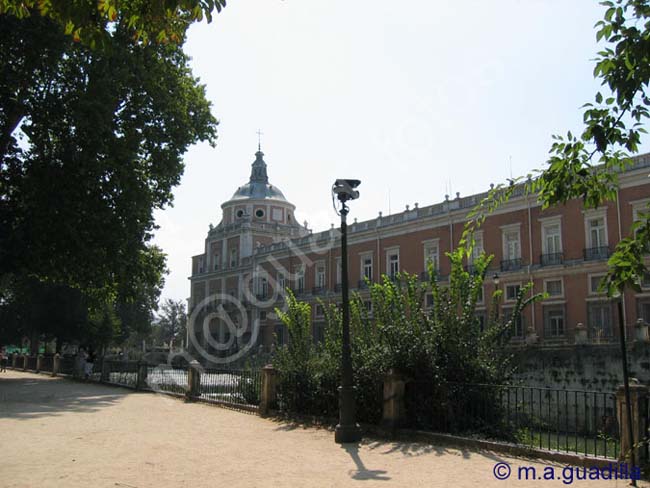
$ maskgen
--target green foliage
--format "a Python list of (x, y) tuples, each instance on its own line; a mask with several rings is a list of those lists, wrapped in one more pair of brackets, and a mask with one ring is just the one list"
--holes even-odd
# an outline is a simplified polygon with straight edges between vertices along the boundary
[(93, 47), (105, 41), (115, 29), (124, 29), (134, 40), (146, 44), (153, 40), (157, 42), (180, 42), (184, 37), (186, 29), (192, 22), (201, 21), (204, 17), (211, 23), (213, 11), (220, 12), (226, 5), (226, 0), (179, 0), (175, 1), (101, 0), (97, 1), (81, 0), (0, 0), (0, 15), (11, 15), (23, 20), (32, 16), (41, 16), (57, 23), (61, 32), (71, 36), (75, 42), (81, 41)]
[[(600, 2), (606, 9), (602, 20), (596, 24), (596, 39), (606, 44), (597, 54), (594, 76), (601, 81), (605, 94), (597, 92), (592, 103), (584, 104), (584, 130), (578, 137), (572, 134), (553, 136), (548, 165), (530, 185), (530, 191), (538, 194), (544, 208), (565, 202), (572, 198), (581, 198), (587, 207), (595, 207), (608, 200), (616, 200), (619, 173), (629, 167), (632, 161), (629, 155), (637, 152), (649, 115), (650, 98), (647, 91), (650, 80), (650, 2), (646, 0), (617, 0)], [(619, 243), (610, 259), (607, 284), (610, 295), (620, 292), (626, 287), (636, 288), (646, 268), (643, 261), (650, 235), (650, 221), (646, 216), (634, 227), (630, 236)]]
[(163, 344), (172, 345), (177, 345), (185, 339), (187, 320), (187, 315), (184, 300), (179, 300), (167, 299), (162, 303), (159, 319), (157, 324), (158, 330), (158, 338)]
[[(384, 276), (381, 283), (370, 284), (371, 313), (359, 294), (353, 295), (350, 306), (350, 319), (354, 381), (356, 387), (358, 418), (366, 422), (377, 422), (381, 419), (382, 403), (382, 385), (385, 374), (393, 369), (406, 377), (409, 383), (428, 385), (427, 394), (419, 407), (429, 405), (429, 416), (434, 411), (433, 400), (449, 382), (488, 383), (497, 384), (506, 381), (512, 373), (509, 355), (505, 346), (524, 307), (541, 296), (529, 297), (530, 285), (523, 287), (508, 322), (500, 321), (497, 313), (493, 313), (483, 332), (475, 312), (477, 300), (491, 259), (483, 254), (473, 261), (473, 273), (465, 271), (463, 264), (467, 251), (465, 246), (447, 254), (451, 262), (450, 286), (442, 286), (437, 282), (433, 267), (429, 268), (430, 282), (420, 283), (414, 275), (401, 274), (395, 282)], [(293, 295), (288, 295), (286, 313), (278, 312), (289, 333), (289, 342), (277, 352), (273, 362), (280, 375), (279, 390), (281, 407), (290, 412), (335, 417), (338, 411), (338, 396), (336, 388), (340, 381), (342, 313), (335, 305), (326, 306), (325, 341), (315, 345), (311, 339), (311, 310), (309, 305), (297, 301)], [(495, 292), (492, 301), (493, 310), (498, 310), (501, 292)], [(425, 307), (426, 293), (432, 293), (432, 307)]]

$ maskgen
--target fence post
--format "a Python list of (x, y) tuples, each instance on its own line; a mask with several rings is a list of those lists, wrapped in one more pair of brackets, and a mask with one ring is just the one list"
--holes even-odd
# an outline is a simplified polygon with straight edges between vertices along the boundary
[(189, 364), (188, 373), (188, 389), (186, 393), (187, 400), (192, 400), (198, 398), (200, 395), (201, 373), (201, 367), (200, 363), (196, 360), (192, 360)]
[(29, 356), (25, 355), (23, 355), (23, 371), (27, 371), (28, 367), (29, 360)]
[(384, 427), (391, 429), (396, 429), (404, 424), (405, 416), (405, 378), (392, 369), (384, 376), (383, 397), (383, 414), (382, 423)]
[(262, 368), (262, 376), (261, 395), (259, 409), (260, 416), (267, 416), (271, 410), (275, 407), (277, 395), (277, 371), (270, 363)]
[(16, 369), (17, 359), (18, 355), (19, 354), (15, 353), (13, 354), (12, 355), (12, 361), (11, 365), (12, 369)]
[(620, 447), (619, 460), (628, 461), (632, 446), (636, 445), (635, 452), (635, 460), (637, 466), (641, 466), (647, 461), (646, 456), (646, 450), (639, 444), (646, 439), (645, 425), (647, 414), (648, 386), (642, 385), (635, 379), (631, 377), (630, 388), (630, 393), (633, 439), (629, 440), (627, 424), (627, 413), (625, 397), (625, 390), (623, 385), (619, 386), (616, 393), (619, 430), (620, 440)]
[(138, 361), (137, 366), (137, 378), (136, 389), (141, 390), (146, 388), (146, 384), (148, 372), (148, 365), (146, 361)]
[(36, 366), (36, 371), (34, 372), (38, 373), (41, 371), (42, 365), (43, 356), (40, 354), (37, 355)]
[(110, 378), (109, 363), (106, 357), (102, 357), (102, 362), (101, 373), (100, 382), (106, 383), (109, 382)]
[(53, 358), (52, 375), (53, 377), (58, 375), (60, 373), (61, 359), (60, 354), (56, 353)]

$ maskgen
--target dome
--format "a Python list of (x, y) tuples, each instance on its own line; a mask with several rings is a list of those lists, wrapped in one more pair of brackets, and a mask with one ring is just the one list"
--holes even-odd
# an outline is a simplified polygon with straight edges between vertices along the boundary
[(255, 154), (256, 158), (252, 165), (252, 170), (249, 182), (239, 187), (233, 195), (230, 201), (237, 201), (249, 199), (254, 199), (258, 200), (269, 199), (278, 200), (288, 202), (279, 188), (269, 184), (266, 164), (263, 158), (264, 154), (259, 150)]

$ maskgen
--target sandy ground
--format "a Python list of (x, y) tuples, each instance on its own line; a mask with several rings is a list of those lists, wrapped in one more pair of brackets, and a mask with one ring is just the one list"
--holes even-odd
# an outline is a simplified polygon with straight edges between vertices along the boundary
[[(357, 446), (341, 447), (333, 442), (333, 433), (323, 429), (306, 428), (204, 404), (190, 404), (161, 395), (133, 392), (121, 388), (79, 383), (40, 375), (9, 371), (0, 375), (0, 486), (37, 488), (54, 487), (138, 487), (372, 487), (517, 487), (530, 486), (549, 487), (569, 486), (562, 480), (517, 480), (518, 466), (535, 466), (539, 477), (549, 465), (505, 457), (494, 453), (467, 451), (425, 444), (367, 440)], [(626, 481), (574, 481), (570, 485), (597, 487), (628, 486)], [(494, 473), (495, 463), (509, 463), (512, 475), (506, 480), (496, 480)], [(562, 466), (554, 465), (557, 477), (562, 476)]]

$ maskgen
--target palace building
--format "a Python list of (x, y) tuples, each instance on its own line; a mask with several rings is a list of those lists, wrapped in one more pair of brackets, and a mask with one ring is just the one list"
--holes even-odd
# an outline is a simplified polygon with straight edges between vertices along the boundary
[[(547, 292), (548, 298), (527, 308), (513, 332), (512, 343), (517, 344), (572, 344), (609, 342), (617, 337), (617, 303), (599, 292), (599, 283), (607, 269), (607, 260), (619, 240), (629, 234), (632, 223), (650, 201), (650, 153), (635, 158), (633, 165), (620, 175), (617, 199), (595, 209), (585, 209), (579, 200), (542, 211), (535, 198), (515, 188), (513, 198), (489, 215), (475, 235), (475, 251), (495, 255), (484, 284), (483, 299), (478, 308), (479, 317), (487, 318), (490, 296), (497, 285), (504, 291), (500, 314), (506, 317), (511, 313), (521, 286), (533, 282), (533, 292)], [(340, 302), (341, 280), (339, 231), (335, 228), (313, 233), (295, 219), (295, 207), (269, 179), (263, 153), (259, 150), (255, 155), (249, 180), (222, 205), (222, 220), (215, 228), (211, 225), (201, 253), (192, 257), (191, 294), (188, 308), (193, 321), (208, 316), (209, 332), (234, 350), (253, 340), (256, 348), (267, 349), (287, 340), (286, 332), (273, 310), (283, 305), (284, 290), (289, 287), (298, 298), (312, 304), (314, 341), (322, 340), (325, 314), (319, 302)], [(417, 275), (426, 281), (427, 261), (433, 262), (443, 285), (451, 269), (445, 255), (459, 240), (469, 211), (488, 195), (487, 193), (445, 200), (431, 205), (407, 207), (403, 212), (348, 224), (349, 276), (350, 288), (359, 293), (370, 307), (367, 284), (402, 271)], [(629, 334), (633, 334), (635, 326), (650, 323), (650, 276), (642, 282), (642, 293), (627, 290), (622, 301), (623, 317)], [(243, 333), (230, 337), (232, 330), (224, 325), (223, 310)], [(196, 332), (202, 347), (215, 352), (210, 340)], [(491, 279), (497, 273), (500, 280)]]

